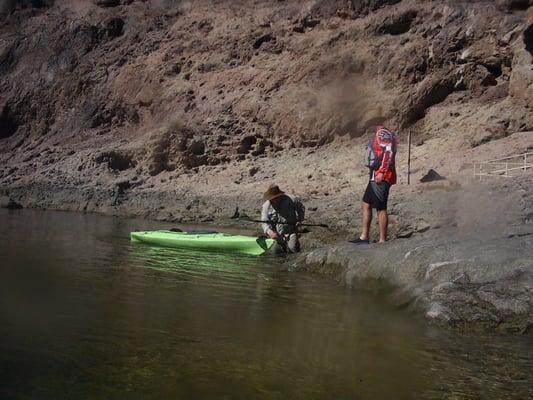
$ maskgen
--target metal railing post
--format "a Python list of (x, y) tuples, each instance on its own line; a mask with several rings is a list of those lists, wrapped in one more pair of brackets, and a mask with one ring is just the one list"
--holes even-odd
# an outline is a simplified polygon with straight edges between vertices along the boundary
[(410, 166), (411, 162), (411, 130), (409, 130), (408, 137), (408, 153), (407, 172), (407, 184), (410, 185), (410, 176), (411, 170)]

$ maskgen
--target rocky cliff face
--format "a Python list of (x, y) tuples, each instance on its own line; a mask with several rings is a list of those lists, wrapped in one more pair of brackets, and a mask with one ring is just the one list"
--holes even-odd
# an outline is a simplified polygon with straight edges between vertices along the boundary
[[(231, 214), (235, 206), (254, 208), (267, 182), (274, 180), (305, 198), (318, 211), (335, 210), (344, 221), (346, 210), (352, 210), (354, 193), (367, 179), (358, 161), (364, 134), (371, 125), (383, 122), (400, 132), (399, 170), (405, 167), (405, 137), (414, 133), (413, 168), (416, 179), (431, 167), (453, 179), (470, 173), (470, 162), (493, 156), (504, 156), (530, 149), (533, 126), (532, 13), (529, 0), (463, 1), (370, 0), (332, 1), (114, 1), (4, 0), (0, 2), (0, 189), (25, 205), (153, 216), (169, 219), (195, 218), (199, 212), (204, 219)], [(400, 186), (396, 189), (408, 197), (412, 191)], [(406, 181), (402, 170), (400, 184)]]
[[(27, 196), (22, 202), (111, 212), (129, 197), (139, 198), (187, 187), (199, 200), (215, 188), (223, 196), (261, 191), (267, 180), (276, 179), (305, 196), (327, 197), (331, 191), (350, 187), (365, 175), (349, 176), (357, 167), (361, 135), (373, 124), (383, 122), (398, 130), (402, 139), (412, 130), (417, 147), (414, 153), (415, 168), (438, 167), (451, 176), (460, 174), (464, 166), (456, 160), (471, 150), (476, 158), (485, 144), (502, 139), (517, 132), (533, 130), (532, 95), (533, 87), (529, 1), (430, 2), (426, 1), (199, 1), (27, 1), (3, 1), (0, 50), (0, 184), (5, 188), (40, 185), (43, 196)], [(81, 194), (75, 205), (45, 194), (48, 186), (54, 191), (66, 187), (103, 193), (93, 203)], [(502, 145), (500, 154), (526, 149), (510, 149)], [(136, 211), (151, 206), (139, 204)]]
[[(308, 165), (301, 177), (298, 172), (284, 176), (282, 167), (257, 165), (265, 157), (286, 157), (290, 149), (301, 149), (299, 156), (314, 151), (329, 155), (330, 142), (341, 141), (341, 148), (359, 151), (358, 137), (371, 125), (382, 121), (398, 130), (402, 139), (412, 130), (420, 154), (432, 152), (431, 168), (439, 165), (448, 153), (458, 154), (520, 131), (533, 131), (531, 29), (527, 14), (531, 1), (418, 1), (414, 0), (318, 1), (110, 1), (5, 1), (1, 1), (0, 79), (0, 184), (5, 188), (41, 184), (55, 187), (100, 188), (116, 193), (84, 207), (88, 209), (115, 207), (131, 192), (167, 191), (196, 181), (196, 194), (202, 195), (202, 183), (212, 178), (226, 196), (236, 190), (228, 187), (240, 182), (243, 193), (259, 190), (253, 183), (279, 175), (287, 186), (295, 184), (301, 195), (311, 195), (315, 185), (298, 185), (322, 166)], [(335, 176), (322, 193), (343, 185)], [(461, 168), (451, 161), (443, 167), (457, 175)], [(219, 173), (229, 169), (224, 179)]]

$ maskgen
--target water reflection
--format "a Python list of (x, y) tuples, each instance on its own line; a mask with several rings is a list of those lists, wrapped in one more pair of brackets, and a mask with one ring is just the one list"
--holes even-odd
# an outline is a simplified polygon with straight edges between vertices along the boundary
[(531, 344), (525, 339), (465, 338), (433, 329), (372, 299), (360, 296), (316, 275), (286, 272), (268, 257), (188, 252), (131, 243), (127, 233), (136, 228), (165, 228), (160, 224), (87, 215), (29, 211), (12, 214), (0, 212), (0, 350), (0, 398), (20, 399), (95, 398), (160, 398), (363, 399), (525, 399), (533, 396)]

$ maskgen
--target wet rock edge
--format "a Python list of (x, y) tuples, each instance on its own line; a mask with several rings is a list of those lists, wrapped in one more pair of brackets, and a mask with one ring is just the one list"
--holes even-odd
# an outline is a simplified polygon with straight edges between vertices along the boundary
[(377, 296), (384, 296), (387, 302), (420, 315), (432, 324), (466, 333), (533, 334), (533, 227), (527, 232), (508, 236), (504, 239), (496, 237), (479, 239), (471, 236), (463, 236), (453, 229), (432, 232), (413, 238), (395, 240), (383, 245), (355, 246), (348, 243), (325, 247), (309, 252), (295, 268), (334, 275), (338, 282), (355, 290), (367, 292)]

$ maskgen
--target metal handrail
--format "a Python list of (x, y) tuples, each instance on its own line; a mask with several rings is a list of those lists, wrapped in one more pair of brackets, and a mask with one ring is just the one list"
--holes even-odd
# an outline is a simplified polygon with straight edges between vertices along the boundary
[(529, 168), (533, 168), (533, 165), (526, 165), (524, 166), (512, 168), (509, 168), (498, 170), (491, 171), (491, 173), (495, 174), (508, 171), (508, 172), (516, 170), (520, 170), (524, 171), (524, 170)]
[(501, 165), (515, 165), (524, 166), (524, 162), (513, 162), (515, 163), (507, 162), (496, 162), (494, 163), (478, 163), (476, 164), (483, 165), (492, 165), (496, 166)]
[[(499, 176), (510, 177), (509, 173), (515, 171), (522, 171), (526, 172), (528, 169), (533, 168), (533, 164), (528, 163), (528, 156), (530, 156), (530, 160), (533, 159), (533, 153), (524, 153), (514, 156), (490, 160), (482, 162), (473, 162), (474, 172), (474, 177), (479, 177), (481, 179), (482, 176)], [(487, 172), (482, 171), (484, 166), (505, 166), (505, 169), (499, 169)], [(519, 162), (501, 162), (504, 160), (518, 159), (524, 159)]]
[(478, 164), (485, 163), (491, 163), (495, 161), (499, 161), (516, 158), (527, 156), (533, 156), (533, 152), (529, 152), (527, 153), (522, 153), (518, 155), (505, 157), (503, 158), (494, 159), (481, 162), (478, 162)]

